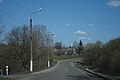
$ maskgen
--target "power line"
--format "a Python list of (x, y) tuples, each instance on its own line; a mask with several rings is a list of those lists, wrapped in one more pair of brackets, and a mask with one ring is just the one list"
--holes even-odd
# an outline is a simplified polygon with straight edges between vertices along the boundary
[(0, 9), (0, 11), (4, 14), (6, 14), (9, 18), (22, 24), (23, 22), (19, 19), (7, 12), (9, 10), (6, 11), (2, 9)]

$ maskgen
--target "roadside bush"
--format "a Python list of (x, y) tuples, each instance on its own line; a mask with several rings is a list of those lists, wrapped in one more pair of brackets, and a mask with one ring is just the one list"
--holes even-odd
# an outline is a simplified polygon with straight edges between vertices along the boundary
[(84, 59), (86, 63), (99, 69), (103, 72), (108, 73), (114, 75), (120, 75), (120, 38), (116, 38), (116, 39), (111, 40), (107, 43), (100, 47), (96, 47), (96, 44), (97, 42), (93, 44), (91, 45), (93, 46), (91, 46), (84, 51)]
[(116, 53), (112, 56), (111, 60), (111, 64), (110, 66), (111, 70), (111, 73), (114, 75), (120, 75), (120, 51), (119, 51), (115, 52)]

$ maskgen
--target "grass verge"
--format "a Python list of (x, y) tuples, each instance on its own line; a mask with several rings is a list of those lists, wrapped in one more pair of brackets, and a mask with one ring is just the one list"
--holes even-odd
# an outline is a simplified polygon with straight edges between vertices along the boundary
[(16, 79), (8, 78), (0, 77), (0, 80), (14, 80)]
[(62, 56), (56, 55), (52, 55), (52, 58), (59, 61), (61, 60), (68, 59), (76, 58), (80, 58), (80, 56), (76, 55), (60, 55)]

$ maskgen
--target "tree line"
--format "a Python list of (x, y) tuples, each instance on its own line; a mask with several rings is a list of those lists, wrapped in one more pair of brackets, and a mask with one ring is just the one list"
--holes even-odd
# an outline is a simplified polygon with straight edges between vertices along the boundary
[[(10, 30), (11, 31), (5, 34), (4, 43), (1, 42), (0, 45), (0, 69), (4, 69), (5, 71), (5, 66), (9, 66), (9, 72), (12, 73), (20, 72), (25, 71), (29, 71), (30, 67), (30, 36), (29, 27), (28, 25), (25, 25), (21, 26), (12, 26), (14, 27)], [(47, 26), (41, 25), (35, 25), (34, 27), (33, 25), (33, 30), (32, 34), (33, 42), (32, 41), (33, 47), (33, 69), (34, 71), (39, 70), (43, 68), (47, 67), (48, 54), (48, 50), (50, 51), (50, 49), (48, 49), (48, 44), (50, 46), (51, 46), (53, 41), (52, 37), (51, 32), (48, 31), (46, 27)], [(1, 30), (2, 32), (2, 29)]]
[(88, 66), (92, 66), (93, 68), (97, 68), (97, 70), (103, 72), (113, 75), (120, 75), (120, 37), (113, 39), (108, 42), (104, 44), (102, 43), (104, 42), (98, 41), (95, 43), (88, 43), (82, 52), (83, 54), (84, 59), (84, 63), (88, 65)]

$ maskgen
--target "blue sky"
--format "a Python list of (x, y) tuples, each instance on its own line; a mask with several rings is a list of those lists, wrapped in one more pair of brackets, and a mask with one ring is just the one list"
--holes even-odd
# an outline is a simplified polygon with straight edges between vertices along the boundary
[(0, 16), (2, 19), (6, 27), (6, 30), (10, 30), (13, 26), (14, 25), (18, 25), (29, 24), (30, 13), (40, 8), (42, 8), (44, 9), (40, 12), (33, 15), (33, 25), (40, 24), (45, 25), (48, 29), (50, 31), (55, 34), (54, 41), (60, 41), (64, 44), (68, 46), (69, 45), (74, 41), (79, 41), (80, 39), (84, 42), (82, 43), (94, 42), (98, 40), (105, 42), (109, 41), (111, 39), (118, 37), (120, 34), (120, 0), (0, 0)]

